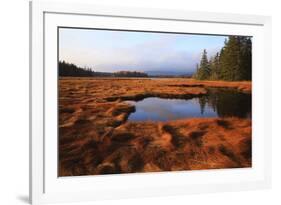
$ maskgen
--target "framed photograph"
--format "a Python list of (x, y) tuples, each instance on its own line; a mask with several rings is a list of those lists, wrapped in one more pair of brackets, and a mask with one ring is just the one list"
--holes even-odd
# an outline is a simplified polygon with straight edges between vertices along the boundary
[(30, 183), (30, 199), (32, 204), (139, 197), (256, 189), (270, 187), (271, 181), (271, 22), (270, 17), (249, 15), (227, 14), (151, 9), (115, 8), (81, 4), (40, 2), (30, 3)]

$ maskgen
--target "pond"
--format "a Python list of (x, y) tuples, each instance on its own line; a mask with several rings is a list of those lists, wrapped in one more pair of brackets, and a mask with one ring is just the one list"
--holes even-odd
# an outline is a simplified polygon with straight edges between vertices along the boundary
[(135, 105), (135, 112), (131, 113), (128, 118), (129, 121), (167, 121), (186, 118), (193, 118), (197, 117), (201, 118), (212, 117), (230, 117), (251, 118), (251, 94), (243, 93), (233, 89), (209, 89), (208, 94), (190, 99), (166, 99), (155, 97), (149, 97), (144, 99), (140, 101), (125, 101), (128, 103)]

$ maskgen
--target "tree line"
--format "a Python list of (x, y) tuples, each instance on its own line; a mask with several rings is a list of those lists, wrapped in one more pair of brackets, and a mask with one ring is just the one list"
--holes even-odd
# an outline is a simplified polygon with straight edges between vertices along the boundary
[(113, 73), (114, 77), (148, 77), (148, 74), (144, 73), (145, 72), (130, 71), (120, 71)]
[(192, 77), (199, 80), (219, 80), (232, 81), (251, 80), (252, 76), (252, 46), (251, 37), (239, 36), (230, 36), (225, 42), (223, 48), (213, 56), (212, 56), (208, 60), (206, 48), (203, 51), (199, 66), (197, 63), (196, 71)]
[(89, 68), (83, 68), (79, 67), (74, 64), (65, 62), (66, 61), (60, 61), (58, 66), (59, 68), (59, 76), (72, 76), (83, 77), (94, 76), (94, 74), (95, 72)]
[(59, 76), (72, 77), (148, 77), (148, 75), (147, 74), (143, 72), (131, 71), (120, 71), (112, 73), (108, 72), (97, 72), (93, 70), (90, 68), (83, 68), (79, 67), (72, 63), (68, 63), (64, 61), (59, 61), (59, 66), (58, 64), (59, 70)]

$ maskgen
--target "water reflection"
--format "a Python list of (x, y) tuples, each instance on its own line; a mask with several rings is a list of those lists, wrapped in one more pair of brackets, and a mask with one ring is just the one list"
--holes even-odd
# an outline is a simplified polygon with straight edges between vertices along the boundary
[(235, 90), (225, 89), (210, 89), (209, 94), (199, 97), (186, 100), (180, 99), (164, 99), (155, 97), (145, 98), (144, 100), (136, 102), (134, 101), (126, 101), (129, 103), (134, 104), (136, 108), (135, 112), (130, 114), (128, 120), (131, 121), (145, 121), (149, 120), (156, 121), (166, 121), (180, 119), (184, 118), (201, 117), (228, 117), (232, 116), (244, 118), (251, 118), (251, 95), (239, 92)]
[(205, 96), (203, 96), (199, 98), (199, 102), (203, 113), (206, 106), (211, 106), (215, 112), (216, 112), (219, 117), (229, 117), (234, 116), (242, 118), (251, 118), (252, 102), (251, 98), (251, 94), (248, 94), (240, 92), (234, 89), (209, 89), (209, 94)]

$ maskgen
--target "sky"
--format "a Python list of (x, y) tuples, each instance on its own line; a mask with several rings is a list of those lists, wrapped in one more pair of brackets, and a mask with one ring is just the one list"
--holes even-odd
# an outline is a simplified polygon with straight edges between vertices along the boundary
[(152, 71), (190, 73), (194, 72), (196, 68), (196, 64), (199, 63), (203, 49), (206, 49), (209, 57), (219, 51), (223, 47), (226, 36), (201, 35), (166, 33), (121, 31), (86, 29), (68, 28), (59, 28), (59, 60), (75, 64), (81, 67), (91, 67), (94, 71), (107, 72), (114, 72), (123, 70), (136, 71), (144, 71), (142, 72)]

